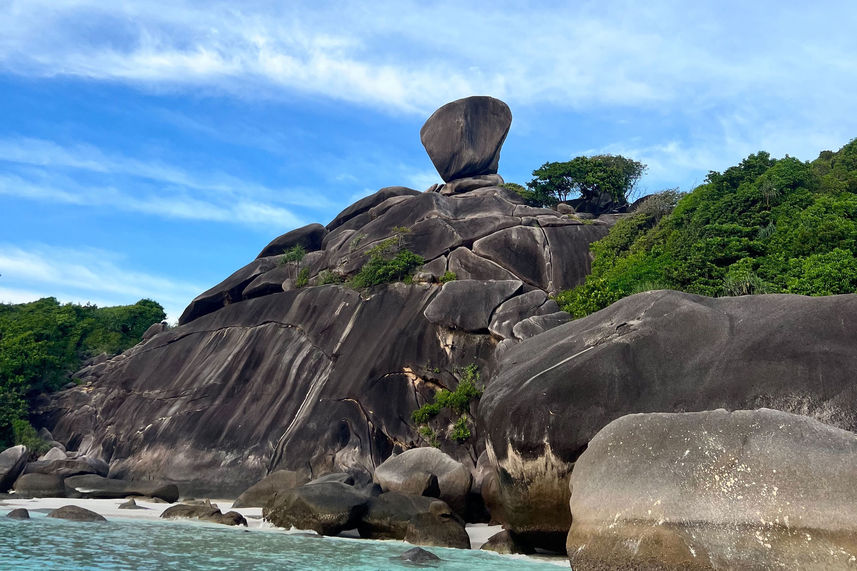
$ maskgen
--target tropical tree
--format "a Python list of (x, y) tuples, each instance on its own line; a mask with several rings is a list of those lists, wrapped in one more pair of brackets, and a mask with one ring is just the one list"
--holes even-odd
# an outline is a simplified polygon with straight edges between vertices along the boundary
[(627, 197), (646, 169), (646, 165), (623, 156), (606, 154), (589, 157), (579, 156), (565, 162), (547, 162), (533, 172), (534, 179), (526, 185), (537, 199), (546, 204), (553, 204), (566, 201), (578, 193), (584, 200), (594, 199), (607, 192), (615, 202), (626, 203)]

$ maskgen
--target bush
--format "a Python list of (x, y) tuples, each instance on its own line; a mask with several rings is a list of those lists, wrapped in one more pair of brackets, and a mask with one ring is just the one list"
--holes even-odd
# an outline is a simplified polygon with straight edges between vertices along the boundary
[(653, 287), (674, 289), (708, 296), (783, 293), (823, 295), (857, 292), (857, 184), (857, 139), (835, 153), (823, 152), (812, 164), (789, 157), (774, 160), (767, 152), (755, 153), (722, 173), (710, 172), (705, 183), (684, 196), (669, 190), (643, 202), (633, 215), (619, 221), (605, 238), (591, 245), (592, 271), (584, 283), (555, 297), (562, 308), (578, 318), (590, 314), (628, 295)]
[(416, 268), (422, 265), (424, 261), (422, 257), (408, 250), (397, 251), (399, 239), (395, 237), (386, 240), (368, 251), (369, 258), (358, 273), (353, 276), (348, 283), (353, 289), (362, 289), (381, 284), (404, 280), (410, 277)]
[(450, 271), (446, 271), (439, 279), (439, 283), (443, 284), (448, 282), (457, 280), (457, 276), (455, 272)]
[(445, 410), (458, 416), (448, 434), (448, 438), (460, 444), (472, 437), (470, 426), (474, 425), (470, 413), (471, 404), (482, 396), (482, 389), (478, 386), (479, 374), (477, 365), (471, 364), (459, 372), (459, 383), (455, 390), (442, 389), (435, 394), (433, 402), (427, 403), (412, 413), (412, 419), (418, 426), (418, 432), (425, 437), (427, 433), (437, 440), (437, 432), (429, 426), (429, 423)]

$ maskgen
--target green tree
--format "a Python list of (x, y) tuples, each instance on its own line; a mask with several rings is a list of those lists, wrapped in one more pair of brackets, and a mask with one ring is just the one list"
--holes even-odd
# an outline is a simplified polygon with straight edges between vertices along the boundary
[(565, 162), (547, 162), (533, 172), (534, 179), (527, 184), (528, 189), (545, 204), (553, 204), (566, 201), (578, 193), (583, 199), (594, 199), (605, 193), (610, 195), (614, 201), (627, 204), (627, 197), (646, 169), (646, 165), (625, 157), (607, 154), (589, 157), (581, 156)]

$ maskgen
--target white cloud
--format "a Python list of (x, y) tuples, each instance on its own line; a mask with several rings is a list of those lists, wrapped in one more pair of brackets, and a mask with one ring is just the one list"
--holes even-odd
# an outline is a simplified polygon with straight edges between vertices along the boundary
[(100, 306), (108, 305), (131, 304), (143, 298), (153, 299), (163, 305), (170, 321), (176, 321), (186, 305), (197, 295), (205, 289), (197, 284), (169, 279), (165, 277), (127, 269), (122, 259), (112, 252), (94, 249), (77, 250), (40, 245), (24, 248), (9, 244), (0, 244), (0, 301), (16, 303), (31, 301), (51, 295), (62, 301), (81, 303), (94, 303)]
[[(159, 88), (204, 86), (255, 97), (276, 97), (282, 89), (397, 110), (425, 112), (452, 98), (487, 92), (518, 104), (551, 104), (567, 107), (626, 105), (697, 107), (735, 98), (788, 100), (800, 91), (798, 106), (816, 96), (846, 106), (856, 85), (852, 26), (855, 7), (849, 4), (792, 6), (788, 11), (738, 4), (699, 5), (668, 2), (546, 4), (431, 2), (375, 2), (369, 10), (361, 3), (287, 2), (186, 2), (108, 3), (92, 1), (13, 0), (0, 21), (0, 66), (17, 73), (42, 76), (71, 75), (103, 80), (129, 81)], [(820, 17), (835, 7), (836, 18)]]

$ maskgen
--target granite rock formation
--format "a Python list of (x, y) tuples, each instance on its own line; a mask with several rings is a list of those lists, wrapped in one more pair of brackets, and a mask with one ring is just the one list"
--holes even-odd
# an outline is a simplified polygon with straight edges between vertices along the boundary
[(420, 132), (420, 138), (435, 167), (445, 182), (476, 176), (497, 174), (500, 150), (510, 128), (512, 117), (508, 106), (500, 100), (484, 96), (476, 96), (453, 101), (439, 108), (425, 123)]
[(486, 433), (486, 448), (498, 470), (499, 496), (510, 531), (535, 543), (560, 549), (573, 518), (568, 509), (568, 480), (575, 462), (597, 432), (613, 420), (630, 413), (750, 409), (765, 407), (806, 415), (844, 430), (857, 431), (857, 385), (853, 384), (852, 371), (857, 369), (857, 330), (847, 316), (857, 313), (857, 295), (814, 297), (775, 295), (711, 298), (670, 291), (654, 291), (630, 296), (593, 315), (555, 327), (513, 346), (499, 356), (499, 372), (486, 389), (479, 406), (480, 425)]
[(610, 423), (595, 436), (576, 464), (571, 479), (571, 511), (574, 519), (567, 540), (568, 553), (574, 570), (614, 568), (750, 569), (773, 568), (795, 569), (850, 568), (857, 562), (857, 490), (853, 484), (857, 468), (857, 435), (802, 416), (766, 409), (751, 411), (717, 411), (677, 414), (654, 413), (627, 415)]

